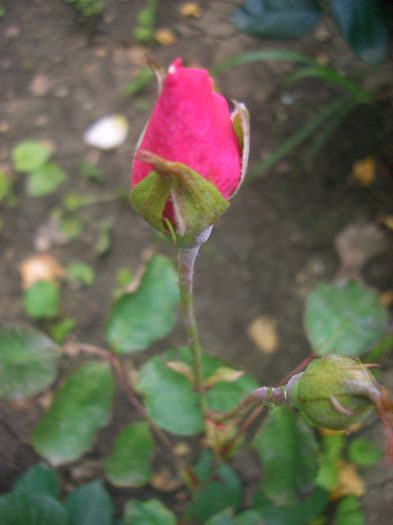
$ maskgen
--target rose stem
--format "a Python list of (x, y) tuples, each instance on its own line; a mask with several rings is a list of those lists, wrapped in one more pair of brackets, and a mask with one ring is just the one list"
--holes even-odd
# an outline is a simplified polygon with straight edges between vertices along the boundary
[(201, 405), (204, 410), (205, 408), (202, 361), (202, 351), (199, 339), (198, 331), (193, 302), (193, 283), (195, 262), (201, 246), (209, 237), (212, 227), (210, 227), (205, 230), (195, 239), (195, 243), (191, 246), (186, 248), (179, 248), (178, 255), (179, 289), (183, 316), (189, 345), (192, 351), (194, 379), (197, 392), (200, 394)]

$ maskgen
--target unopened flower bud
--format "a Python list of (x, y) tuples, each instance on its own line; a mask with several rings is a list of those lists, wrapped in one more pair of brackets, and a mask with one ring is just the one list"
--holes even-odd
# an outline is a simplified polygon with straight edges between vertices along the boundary
[(302, 373), (293, 376), (287, 385), (289, 403), (299, 409), (313, 423), (318, 426), (334, 430), (343, 430), (360, 421), (373, 407), (380, 394), (380, 389), (369, 369), (358, 360), (344, 356), (330, 355), (313, 360)]
[(167, 236), (171, 237), (181, 246), (192, 244), (196, 236), (212, 224), (226, 209), (232, 196), (236, 193), (245, 175), (249, 149), (248, 114), (244, 104), (235, 104), (235, 111), (231, 114), (226, 100), (214, 90), (212, 80), (205, 69), (184, 68), (179, 58), (171, 64), (162, 82), (162, 90), (138, 145), (131, 173), (131, 199), (135, 209), (147, 222)]

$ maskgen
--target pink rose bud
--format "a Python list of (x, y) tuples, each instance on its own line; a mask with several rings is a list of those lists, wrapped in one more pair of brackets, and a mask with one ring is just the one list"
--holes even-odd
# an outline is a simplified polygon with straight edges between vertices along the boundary
[(136, 209), (148, 222), (165, 234), (170, 234), (183, 244), (189, 242), (204, 229), (211, 225), (228, 206), (228, 201), (238, 188), (245, 174), (249, 148), (248, 141), (248, 114), (244, 105), (238, 103), (232, 116), (225, 98), (213, 91), (213, 84), (207, 70), (183, 67), (180, 59), (176, 59), (170, 66), (163, 80), (162, 89), (137, 149), (132, 169), (131, 180), (132, 191), (131, 198)]

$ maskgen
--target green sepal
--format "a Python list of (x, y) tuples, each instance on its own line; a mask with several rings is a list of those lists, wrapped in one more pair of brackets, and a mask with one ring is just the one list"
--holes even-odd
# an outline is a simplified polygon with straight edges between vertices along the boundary
[(244, 104), (234, 101), (235, 109), (231, 116), (232, 126), (238, 142), (241, 153), (241, 175), (239, 183), (231, 198), (237, 193), (245, 177), (247, 172), (250, 149), (250, 119), (248, 110)]
[(136, 212), (144, 218), (149, 224), (167, 236), (167, 230), (162, 219), (163, 210), (169, 197), (170, 185), (170, 179), (167, 177), (163, 177), (153, 171), (134, 187), (131, 192), (130, 198)]
[(150, 224), (169, 238), (173, 238), (163, 220), (162, 213), (169, 197), (172, 201), (175, 219), (174, 229), (176, 234), (176, 244), (181, 247), (189, 246), (200, 233), (216, 221), (221, 214), (226, 210), (229, 204), (213, 184), (207, 181), (199, 174), (184, 164), (175, 162), (170, 162), (148, 152), (139, 152), (139, 160), (153, 164), (156, 170), (152, 172), (133, 188), (131, 195), (131, 201), (137, 212)]

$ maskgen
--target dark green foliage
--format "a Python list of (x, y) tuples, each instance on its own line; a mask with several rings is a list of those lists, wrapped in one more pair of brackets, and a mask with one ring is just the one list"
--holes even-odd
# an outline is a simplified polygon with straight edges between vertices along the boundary
[[(233, 20), (236, 26), (241, 30), (259, 38), (284, 40), (299, 38), (313, 29), (321, 17), (323, 1), (318, 0), (246, 0), (244, 4), (233, 14)], [(382, 0), (331, 0), (330, 10), (342, 35), (355, 53), (362, 59), (370, 64), (377, 65), (381, 64), (386, 57), (389, 49), (390, 35), (390, 29), (387, 15)]]
[(248, 0), (233, 14), (233, 20), (236, 26), (241, 30), (259, 38), (274, 39), (294, 39), (299, 38), (313, 29), (321, 17), (322, 11), (318, 0)]
[(104, 12), (105, 5), (103, 0), (63, 0), (69, 4), (79, 13), (82, 18), (87, 19), (95, 17), (102, 14), (103, 10)]

